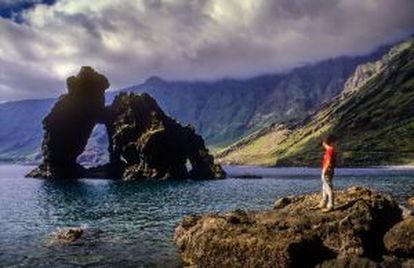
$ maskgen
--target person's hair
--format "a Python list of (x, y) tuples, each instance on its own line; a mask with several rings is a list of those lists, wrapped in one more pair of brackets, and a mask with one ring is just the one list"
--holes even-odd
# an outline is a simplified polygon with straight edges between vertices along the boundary
[(323, 140), (323, 142), (329, 145), (332, 145), (336, 140), (335, 136), (331, 135), (327, 135)]

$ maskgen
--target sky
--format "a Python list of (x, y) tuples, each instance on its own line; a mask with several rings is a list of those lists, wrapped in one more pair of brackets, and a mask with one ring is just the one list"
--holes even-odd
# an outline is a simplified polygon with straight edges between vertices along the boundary
[(168, 80), (213, 80), (225, 78), (248, 78), (259, 74), (283, 72), (302, 65), (340, 56), (366, 54), (382, 45), (402, 39), (414, 33), (414, 0), (101, 0), (97, 1), (73, 0), (0, 0), (0, 101), (56, 96), (64, 92), (66, 78), (78, 72), (81, 66), (88, 65), (107, 76), (113, 89), (141, 83), (150, 76), (158, 76)]

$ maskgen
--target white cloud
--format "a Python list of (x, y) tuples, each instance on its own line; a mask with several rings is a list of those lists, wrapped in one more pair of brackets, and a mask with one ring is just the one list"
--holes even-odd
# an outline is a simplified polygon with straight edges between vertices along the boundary
[(130, 85), (153, 75), (158, 75), (168, 79), (214, 79), (224, 77), (244, 77), (256, 74), (282, 71), (305, 63), (336, 56), (363, 53), (409, 32), (414, 26), (414, 0), (245, 0), (102, 0), (98, 1), (62, 0), (52, 5), (37, 5), (23, 14), (24, 23), (19, 24), (7, 19), (0, 19), (0, 99), (56, 95), (62, 91), (65, 77), (76, 72), (81, 65), (91, 65), (108, 76), (114, 87)]

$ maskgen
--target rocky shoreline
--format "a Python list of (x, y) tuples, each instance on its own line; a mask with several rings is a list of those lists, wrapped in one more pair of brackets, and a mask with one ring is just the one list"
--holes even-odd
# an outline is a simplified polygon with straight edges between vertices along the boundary
[(325, 213), (316, 208), (320, 198), (319, 193), (287, 197), (277, 200), (273, 209), (262, 211), (248, 211), (238, 210), (223, 214), (194, 215), (185, 217), (176, 229), (174, 240), (184, 262), (189, 266), (202, 267), (414, 267), (414, 216), (403, 214), (399, 205), (391, 196), (360, 187), (352, 187), (345, 190), (336, 192), (336, 208), (333, 212)]

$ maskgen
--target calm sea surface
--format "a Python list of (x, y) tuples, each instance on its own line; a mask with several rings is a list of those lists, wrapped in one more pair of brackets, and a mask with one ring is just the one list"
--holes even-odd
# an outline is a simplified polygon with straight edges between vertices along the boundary
[[(189, 214), (215, 211), (220, 212), (241, 208), (248, 209), (262, 209), (271, 208), (275, 199), (282, 196), (318, 191), (320, 187), (319, 169), (295, 168), (272, 168), (226, 167), (230, 179), (215, 181), (147, 182), (118, 182), (106, 180), (84, 179), (69, 183), (50, 182), (45, 180), (24, 178), (24, 174), (33, 167), (13, 165), (0, 165), (0, 267), (154, 267), (168, 267), (181, 266), (172, 240), (175, 227), (183, 216)], [(360, 185), (391, 193), (402, 202), (409, 196), (414, 196), (414, 169), (342, 169), (338, 170), (334, 183), (337, 188)], [(51, 234), (60, 228), (78, 226), (85, 228), (85, 239), (72, 245), (53, 243)], [(261, 175), (264, 179), (236, 179), (231, 177), (247, 173)]]

